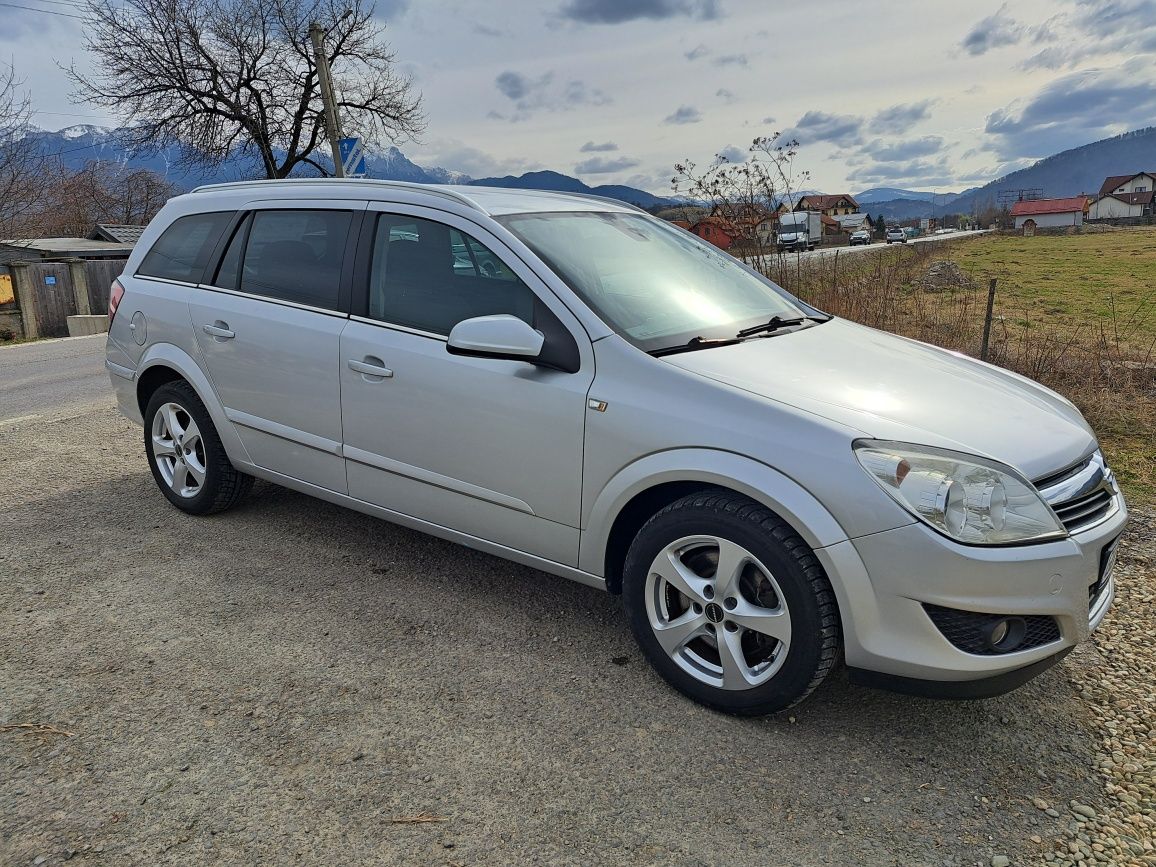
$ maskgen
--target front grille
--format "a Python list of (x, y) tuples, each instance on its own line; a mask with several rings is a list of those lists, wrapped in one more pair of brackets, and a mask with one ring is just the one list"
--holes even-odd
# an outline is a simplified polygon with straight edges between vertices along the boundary
[(1084, 471), (1091, 459), (1085, 458), (1079, 462), (1062, 470), (1041, 478), (1035, 480), (1034, 485), (1041, 491), (1058, 484), (1079, 474)]
[(1102, 487), (1084, 495), (1052, 506), (1064, 527), (1071, 532), (1094, 523), (1107, 514), (1112, 506), (1113, 495), (1109, 489)]
[(1101, 453), (1097, 451), (1081, 462), (1045, 477), (1036, 479), (1034, 485), (1055, 512), (1061, 523), (1069, 533), (1092, 525), (1109, 515), (1115, 507), (1115, 490), (1111, 472), (1105, 464)]
[[(992, 656), (1007, 652), (1027, 650), (1060, 640), (1059, 628), (1054, 618), (1046, 615), (999, 615), (965, 611), (924, 603), (923, 607), (934, 624), (953, 646), (962, 651), (977, 655)], [(986, 638), (991, 625), (1010, 616), (1017, 616), (1025, 622), (1026, 629), (1023, 641), (1017, 646), (1004, 652), (990, 647)]]

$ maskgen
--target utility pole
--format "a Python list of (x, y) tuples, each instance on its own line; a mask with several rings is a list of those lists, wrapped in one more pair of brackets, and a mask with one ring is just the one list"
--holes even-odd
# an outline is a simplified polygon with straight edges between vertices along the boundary
[(327, 135), (330, 141), (334, 165), (335, 177), (341, 178), (345, 177), (339, 143), (342, 136), (327, 56), (323, 45), (324, 30), (319, 23), (313, 22), (310, 27), (309, 34), (313, 46), (324, 107), (324, 113)]

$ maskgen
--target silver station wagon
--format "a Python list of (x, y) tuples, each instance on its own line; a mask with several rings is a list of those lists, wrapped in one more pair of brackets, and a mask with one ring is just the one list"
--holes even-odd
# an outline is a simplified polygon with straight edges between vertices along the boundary
[(1008, 691), (1058, 661), (1099, 624), (1113, 598), (1113, 551), (1127, 520), (1126, 506), (1087, 423), (1069, 401), (1025, 378), (966, 357), (830, 317), (690, 234), (618, 202), (573, 194), (364, 181), (304, 180), (208, 186), (171, 200), (145, 232), (113, 290), (106, 361), (122, 412), (143, 426), (146, 455), (161, 493), (177, 508), (201, 516), (238, 504), (256, 477), (620, 595), (640, 648), (661, 676), (684, 694), (716, 709), (742, 714), (778, 712), (809, 695), (843, 658), (852, 681), (930, 696), (977, 698)]

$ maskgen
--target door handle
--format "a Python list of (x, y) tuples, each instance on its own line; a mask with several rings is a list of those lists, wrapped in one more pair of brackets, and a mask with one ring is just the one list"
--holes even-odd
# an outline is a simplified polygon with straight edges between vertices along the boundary
[(351, 359), (348, 362), (348, 367), (354, 371), (368, 376), (382, 378), (393, 378), (393, 371), (381, 365), (381, 362), (377, 359), (362, 361)]
[(227, 328), (225, 322), (218, 325), (212, 325), (206, 324), (202, 326), (203, 332), (211, 336), (222, 339), (231, 339), (235, 337), (235, 332)]

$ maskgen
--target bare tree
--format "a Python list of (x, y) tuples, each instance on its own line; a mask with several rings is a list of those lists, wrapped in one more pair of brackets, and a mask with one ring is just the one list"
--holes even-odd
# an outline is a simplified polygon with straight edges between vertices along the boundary
[(25, 236), (34, 229), (34, 218), (37, 214), (41, 196), (47, 177), (46, 160), (34, 140), (28, 135), (31, 112), (30, 96), (24, 92), (12, 66), (0, 66), (0, 238), (11, 238)]
[(42, 233), (49, 236), (85, 236), (96, 223), (111, 223), (144, 225), (155, 215), (168, 199), (180, 192), (178, 188), (154, 172), (142, 169), (132, 170), (120, 164), (104, 161), (92, 161), (76, 173), (58, 173), (43, 193), (40, 223)]
[(774, 225), (780, 206), (793, 211), (797, 187), (809, 178), (809, 173), (796, 171), (794, 164), (799, 145), (798, 141), (782, 141), (779, 133), (772, 136), (755, 138), (748, 150), (748, 157), (739, 163), (719, 154), (703, 171), (688, 160), (675, 166), (676, 177), (672, 179), (672, 188), (678, 194), (705, 202), (710, 206), (710, 213), (736, 242), (733, 251), (751, 265), (768, 274), (774, 264), (782, 268), (782, 259), (770, 228)]
[(347, 129), (355, 130), (371, 142), (386, 140), (396, 142), (419, 135), (425, 127), (420, 94), (414, 94), (411, 81), (395, 69), (395, 56), (383, 39), (384, 26), (374, 20), (372, 0), (88, 0), (84, 13), (90, 22), (85, 45), (96, 61), (98, 72), (92, 76), (73, 67), (68, 70), (77, 88), (77, 97), (127, 116), (126, 145), (145, 153), (177, 147), (184, 167), (215, 167), (240, 154), (256, 159), (265, 178), (283, 178), (304, 164), (326, 175), (331, 168), (315, 154), (326, 139), (321, 91), (308, 31), (312, 21), (321, 24), (341, 114)]

